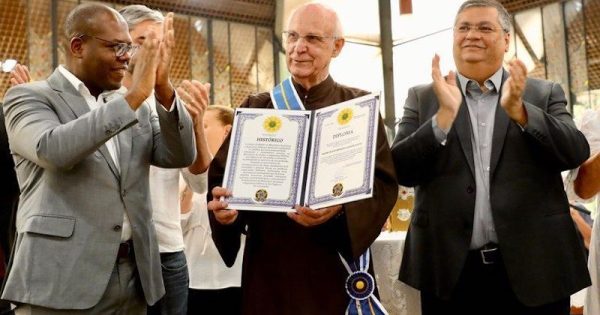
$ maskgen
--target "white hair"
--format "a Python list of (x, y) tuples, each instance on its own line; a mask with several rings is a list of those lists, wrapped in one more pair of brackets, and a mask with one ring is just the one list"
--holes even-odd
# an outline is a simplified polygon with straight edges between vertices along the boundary
[(164, 17), (160, 11), (155, 10), (151, 9), (146, 6), (142, 5), (129, 5), (118, 11), (123, 16), (127, 23), (130, 31), (138, 25), (139, 23), (150, 20), (155, 22), (160, 23), (164, 22)]

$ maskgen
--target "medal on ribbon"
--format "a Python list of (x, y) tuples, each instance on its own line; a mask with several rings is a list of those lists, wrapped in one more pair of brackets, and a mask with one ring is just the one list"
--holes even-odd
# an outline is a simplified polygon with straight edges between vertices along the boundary
[[(349, 263), (340, 255), (339, 256), (349, 275), (346, 280), (346, 292), (351, 297), (345, 315), (389, 315), (374, 294), (375, 287), (375, 280), (368, 272), (370, 260), (370, 250), (368, 249), (356, 261)], [(271, 98), (274, 108), (281, 110), (306, 110), (293, 85), (291, 78), (287, 78), (274, 88), (270, 93)], [(341, 111), (338, 117), (338, 123), (342, 125), (346, 124), (352, 119), (353, 115), (352, 109), (348, 108)], [(342, 195), (344, 187), (342, 183), (337, 183), (332, 189), (332, 195), (337, 196)]]
[(346, 280), (346, 292), (351, 298), (345, 313), (347, 315), (389, 315), (375, 295), (373, 294), (375, 289), (375, 282), (373, 276), (368, 273), (368, 270), (370, 262), (370, 249), (367, 249), (367, 251), (359, 257), (356, 261), (349, 263), (340, 255), (341, 260), (349, 274)]

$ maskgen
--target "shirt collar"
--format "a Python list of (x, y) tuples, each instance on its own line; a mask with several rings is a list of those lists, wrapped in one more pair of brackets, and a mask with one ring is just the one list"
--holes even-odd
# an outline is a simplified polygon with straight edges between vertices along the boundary
[[(502, 80), (503, 69), (501, 66), (493, 75), (484, 82), (485, 87), (489, 90), (494, 90), (498, 91), (500, 86), (501, 86)], [(467, 95), (467, 90), (469, 83), (474, 84), (479, 88), (479, 84), (474, 80), (468, 78), (459, 73), (457, 73), (461, 90), (463, 95)]]
[[(88, 96), (93, 97), (88, 89), (83, 82), (67, 69), (63, 65), (59, 65), (58, 70), (77, 91), (84, 97)], [(126, 90), (123, 85), (119, 89), (115, 90), (106, 90), (101, 93), (98, 97), (98, 99), (112, 99), (114, 93), (119, 91), (119, 94), (125, 94)]]
[(298, 95), (305, 105), (313, 103), (313, 102), (322, 98), (325, 96), (329, 95), (334, 84), (334, 80), (332, 78), (329, 74), (326, 79), (314, 86), (307, 90), (301, 85), (292, 79), (292, 82), (295, 88)]

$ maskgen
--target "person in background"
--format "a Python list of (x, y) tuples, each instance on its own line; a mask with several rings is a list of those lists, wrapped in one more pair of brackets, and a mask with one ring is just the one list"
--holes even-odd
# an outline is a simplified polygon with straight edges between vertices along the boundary
[(590, 247), (592, 232), (593, 221), (590, 215), (590, 212), (581, 202), (570, 203), (570, 213), (580, 235), (582, 241), (586, 249), (586, 252), (588, 252)]
[[(180, 183), (180, 172), (185, 181), (191, 183), (191, 187), (198, 187), (202, 180), (199, 169), (204, 171), (208, 166), (209, 162), (208, 158), (209, 154), (205, 138), (202, 120), (203, 112), (207, 106), (209, 86), (184, 80), (176, 96), (184, 102), (194, 121), (194, 131), (196, 142), (196, 161), (187, 168), (172, 168), (150, 167), (150, 196), (153, 210), (152, 217), (157, 236), (161, 260), (161, 266), (165, 288), (165, 296), (156, 304), (148, 308), (148, 315), (183, 315), (187, 313), (189, 275), (180, 220), (180, 212), (178, 195)], [(173, 37), (168, 33), (173, 31), (173, 17), (169, 15), (165, 19), (161, 12), (149, 8), (143, 5), (129, 5), (118, 11), (127, 21), (133, 42), (138, 45), (143, 45), (149, 31), (164, 35), (157, 38), (161, 40), (166, 39), (166, 43), (171, 51), (175, 45)], [(123, 81), (124, 87), (129, 87), (132, 79), (132, 74), (136, 67), (137, 60), (134, 55)], [(154, 98), (150, 97), (147, 101), (152, 108), (156, 108)], [(164, 60), (165, 66), (169, 70), (171, 54), (167, 54), (169, 58)]]
[[(188, 301), (188, 314), (213, 314), (234, 315), (241, 314), (241, 277), (242, 255), (244, 240), (241, 241), (240, 250), (232, 267), (227, 267), (220, 256), (212, 238), (206, 201), (206, 192), (208, 184), (207, 172), (203, 172), (203, 193), (194, 193), (188, 185), (184, 186), (181, 195), (182, 226), (184, 235), (185, 249), (190, 275), (190, 289)], [(215, 155), (231, 130), (233, 121), (233, 110), (229, 107), (218, 105), (213, 105), (208, 107), (204, 115), (204, 124), (205, 134), (211, 156)]]
[(456, 16), (453, 32), (453, 55), (458, 74), (450, 72), (446, 77), (442, 76), (437, 55), (433, 58), (431, 71), (433, 83), (414, 87), (409, 90), (397, 136), (392, 149), (398, 180), (401, 185), (415, 187), (415, 206), (405, 244), (399, 279), (420, 291), (423, 315), (440, 314), (521, 314), (568, 315), (570, 308), (570, 295), (589, 285), (590, 281), (585, 265), (585, 252), (570, 215), (568, 200), (563, 187), (561, 171), (573, 168), (585, 161), (590, 154), (586, 139), (577, 129), (567, 109), (565, 95), (558, 83), (527, 78), (527, 70), (523, 62), (513, 59), (503, 68), (503, 60), (511, 41), (511, 17), (499, 2), (492, 0), (468, 0), (461, 5)]
[[(588, 109), (581, 114), (577, 119), (577, 124), (589, 143), (591, 154), (590, 158), (579, 167), (570, 171), (565, 181), (565, 188), (571, 200), (583, 203), (596, 203), (595, 218), (597, 219), (600, 212), (600, 204), (598, 201), (598, 193), (600, 190), (600, 111), (597, 109)], [(600, 314), (600, 226), (595, 219), (595, 223), (592, 226), (591, 238), (589, 242), (588, 269), (592, 280), (592, 284), (587, 291), (584, 303), (584, 314), (589, 315)]]

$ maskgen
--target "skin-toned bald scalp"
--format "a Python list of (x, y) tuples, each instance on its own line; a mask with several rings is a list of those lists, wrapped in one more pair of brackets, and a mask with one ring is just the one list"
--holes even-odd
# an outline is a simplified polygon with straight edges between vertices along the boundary
[(300, 6), (294, 9), (290, 15), (286, 25), (289, 26), (291, 20), (294, 16), (300, 12), (305, 10), (309, 10), (318, 14), (322, 15), (326, 21), (333, 21), (333, 30), (324, 30), (327, 31), (331, 31), (333, 36), (337, 38), (342, 38), (344, 37), (342, 25), (338, 15), (334, 9), (326, 5), (319, 3), (308, 3)]
[(101, 3), (90, 3), (85, 3), (77, 6), (69, 13), (65, 21), (64, 28), (65, 42), (68, 46), (70, 39), (84, 34), (93, 36), (97, 36), (103, 26), (106, 16), (111, 17), (120, 23), (127, 24), (123, 17), (115, 10)]
[(130, 59), (130, 55), (116, 56), (113, 43), (131, 43), (127, 22), (117, 11), (105, 5), (98, 3), (84, 3), (74, 8), (66, 17), (64, 35), (68, 37), (64, 39), (66, 61), (64, 67), (84, 83), (92, 95), (96, 96), (106, 90), (113, 90), (119, 88)]

